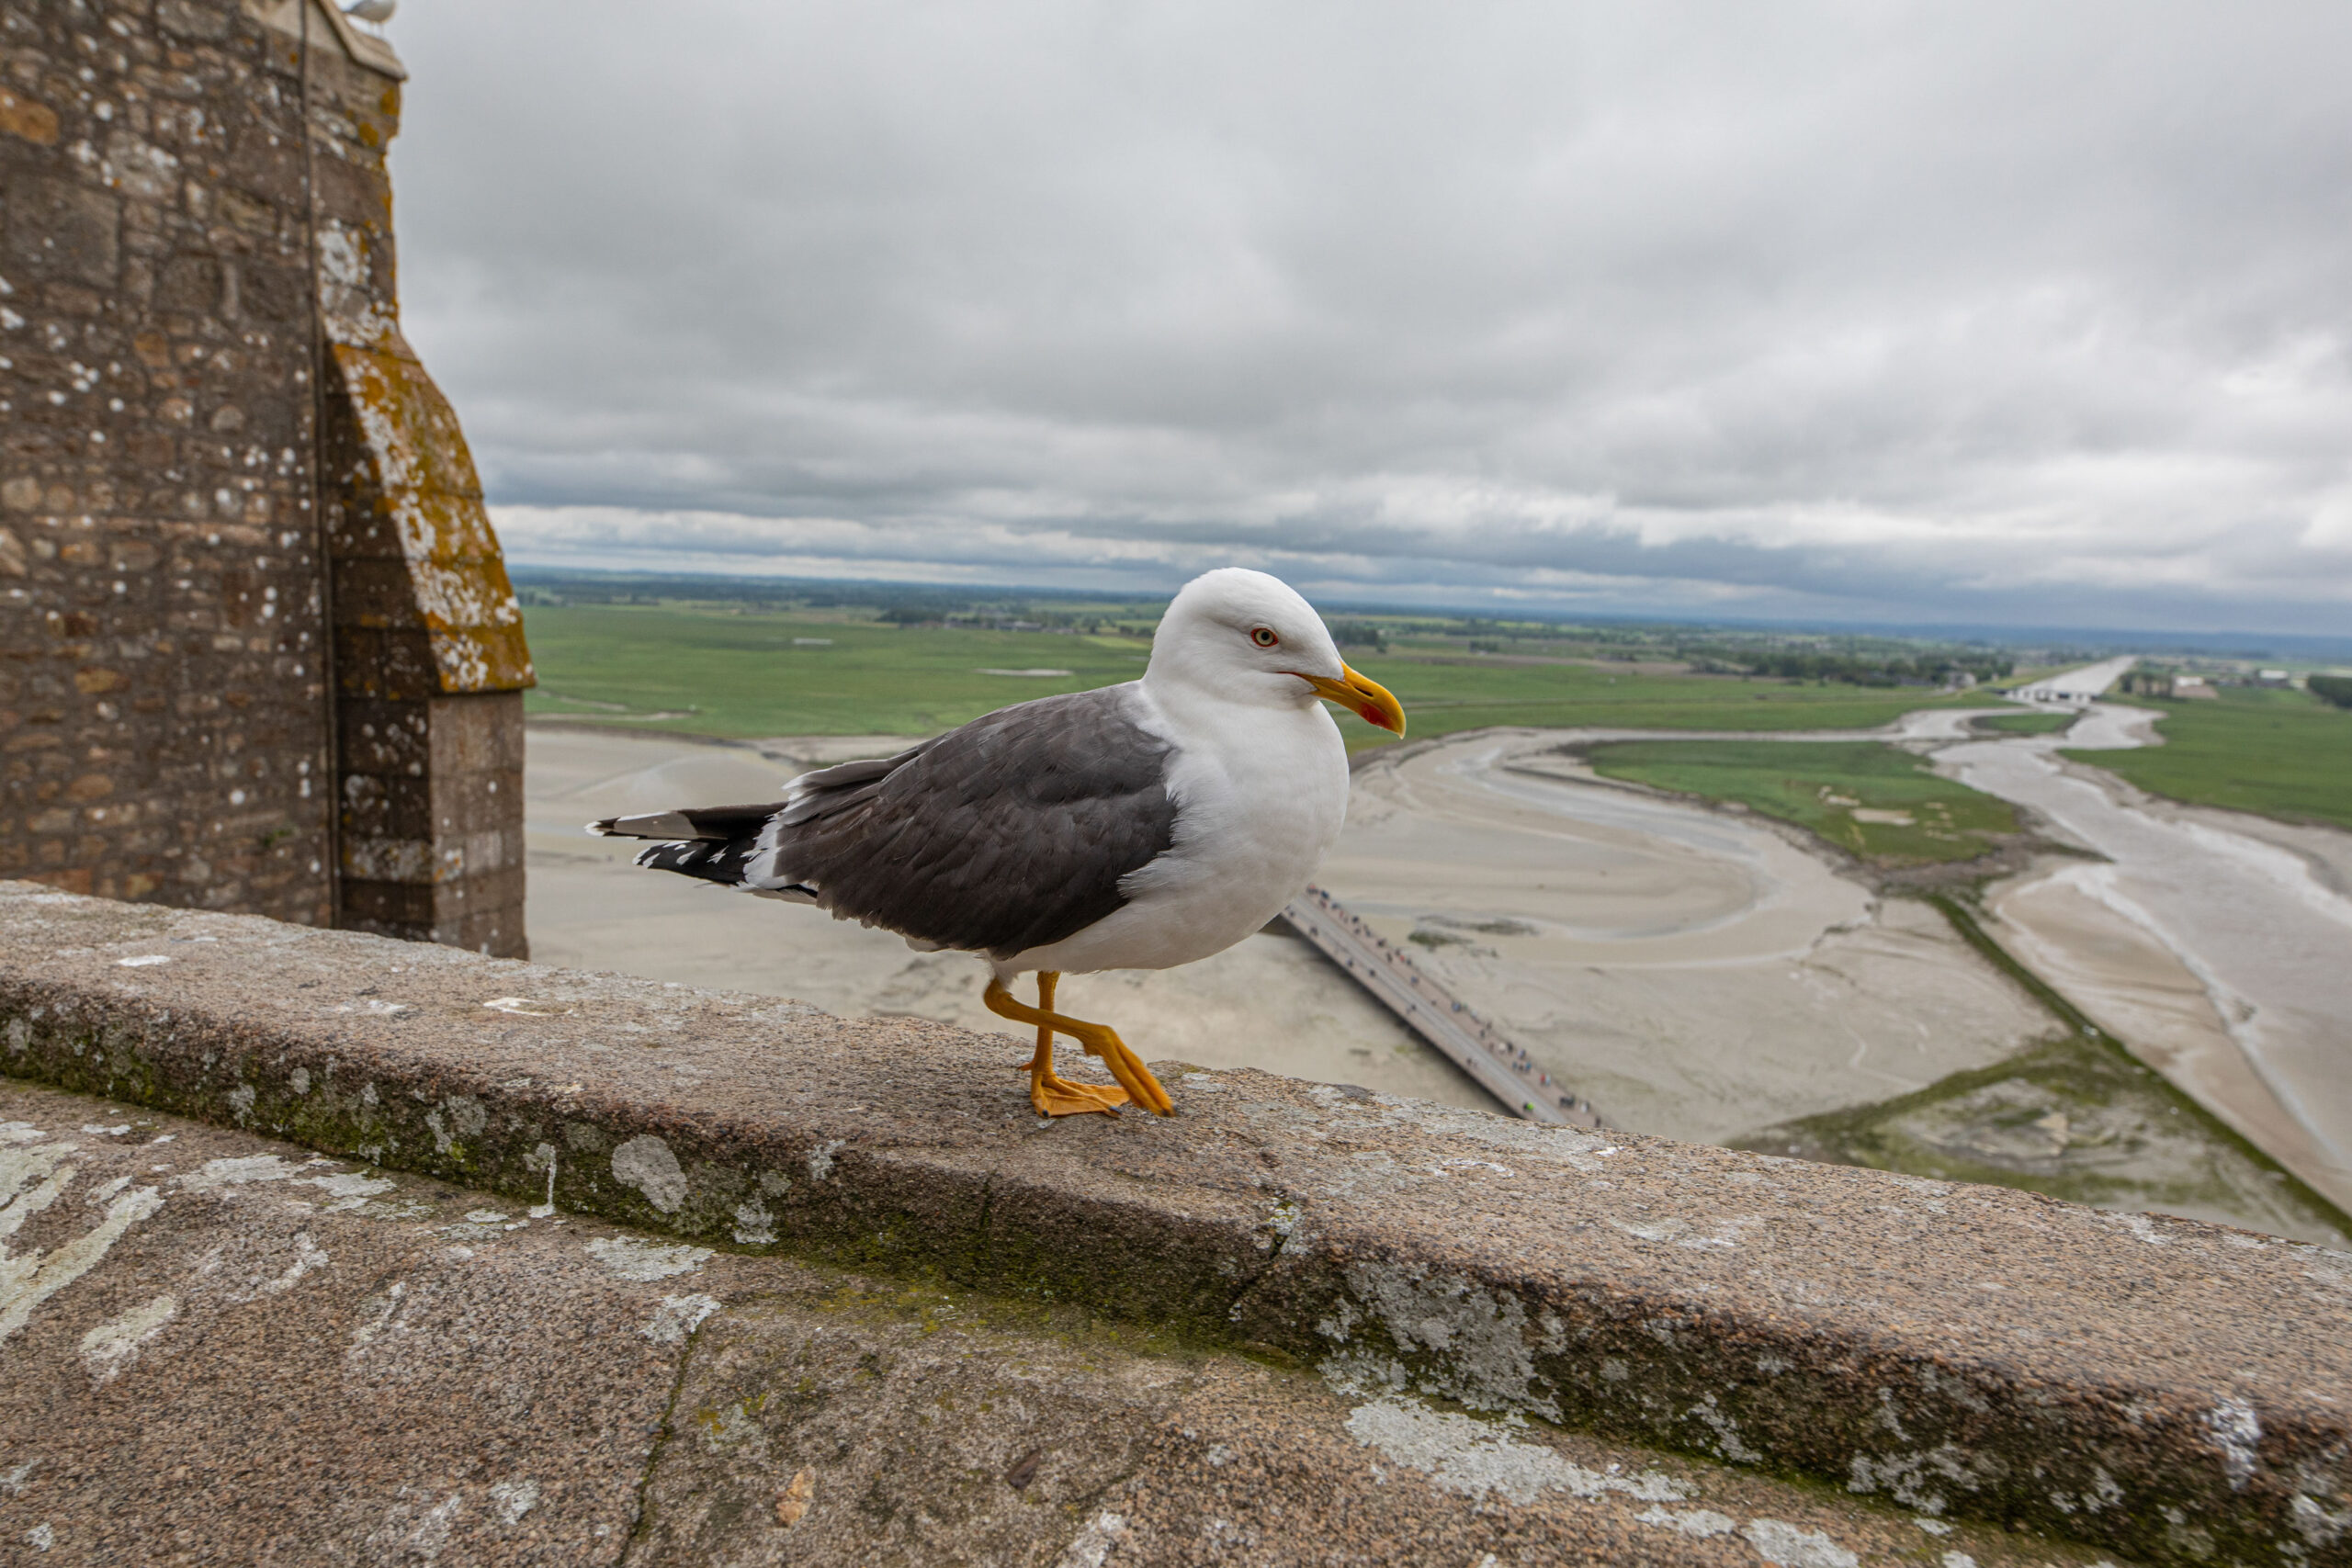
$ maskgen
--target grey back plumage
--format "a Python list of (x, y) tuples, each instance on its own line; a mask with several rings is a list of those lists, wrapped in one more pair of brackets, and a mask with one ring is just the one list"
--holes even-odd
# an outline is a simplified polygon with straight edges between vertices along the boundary
[(1175, 813), (1162, 768), (1170, 748), (1131, 716), (1132, 687), (1114, 687), (1041, 699), (994, 712), (885, 762), (853, 763), (804, 778), (778, 821), (774, 876), (814, 889), (818, 903), (838, 916), (889, 929), (923, 942), (1004, 956), (1060, 941), (1123, 907), (1119, 881), (1170, 847)]
[(1133, 684), (1040, 699), (1000, 710), (889, 759), (853, 762), (800, 776), (785, 803), (687, 811), (596, 824), (600, 831), (686, 837), (701, 840), (657, 846), (639, 863), (749, 888), (808, 897), (838, 917), (894, 931), (927, 946), (978, 951), (1001, 958), (1061, 941), (1122, 908), (1121, 879), (1170, 848), (1176, 813), (1163, 771), (1170, 747), (1136, 720)]

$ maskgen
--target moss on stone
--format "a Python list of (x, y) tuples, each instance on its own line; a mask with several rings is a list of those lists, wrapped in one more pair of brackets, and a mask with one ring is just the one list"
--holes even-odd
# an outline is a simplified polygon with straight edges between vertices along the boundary
[(2352, 1244), (2352, 1219), (2128, 1051), (1998, 945), (1969, 908), (1951, 895), (1928, 896), (1965, 941), (2042, 1004), (2061, 1028), (2052, 1037), (1999, 1063), (1954, 1074), (1905, 1096), (1781, 1123), (1734, 1140), (1731, 1146), (1929, 1178), (2012, 1187), (2106, 1208), (2170, 1213), (2342, 1247)]

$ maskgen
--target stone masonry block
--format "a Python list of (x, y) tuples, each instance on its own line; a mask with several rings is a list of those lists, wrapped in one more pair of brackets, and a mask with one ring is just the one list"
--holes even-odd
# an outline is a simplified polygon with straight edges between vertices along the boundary
[(522, 694), (517, 691), (442, 695), (431, 701), (433, 766), (435, 773), (520, 773), (524, 765), (524, 716)]
[(346, 773), (424, 777), (430, 765), (432, 714), (427, 703), (396, 703), (345, 697), (338, 708), (338, 738), (342, 751), (341, 770)]
[(356, 558), (338, 557), (334, 565), (334, 588), (335, 614), (339, 626), (375, 628), (420, 627), (423, 624), (415, 604), (413, 585), (406, 564), (397, 557), (368, 556)]
[(32, 276), (110, 288), (117, 283), (119, 267), (120, 200), (111, 191), (67, 178), (26, 173), (10, 177), (6, 184), (6, 212), (5, 231), (0, 231), (0, 254)]
[(423, 884), (380, 881), (349, 875), (342, 886), (344, 928), (410, 940), (428, 940), (419, 933), (428, 931), (433, 924), (434, 902), (430, 886)]
[(438, 910), (443, 919), (458, 913), (470, 915), (486, 911), (506, 909), (521, 910), (526, 876), (524, 866), (517, 863), (472, 873), (458, 883), (445, 885), (437, 896), (443, 900)]
[[(426, 779), (399, 774), (390, 775), (346, 773), (340, 791), (343, 829), (348, 854), (350, 844), (360, 840), (398, 840), (428, 842), (435, 839), (431, 785)], [(382, 875), (390, 874), (375, 870), (361, 874)]]
[(182, 39), (209, 41), (219, 41), (228, 36), (234, 12), (224, 6), (198, 4), (195, 0), (159, 0), (155, 9), (156, 21), (165, 32)]
[(513, 839), (519, 843), (520, 814), (513, 807), (523, 776), (519, 773), (503, 774), (474, 773), (435, 775), (433, 782), (432, 816), (435, 834), (468, 844), (468, 864), (479, 863), (474, 845), (480, 840)]
[(390, 505), (382, 502), (363, 482), (364, 476), (356, 469), (359, 459), (345, 454), (340, 463), (330, 457), (330, 470), (334, 485), (327, 501), (330, 547), (336, 561), (367, 561), (405, 562), (397, 520)]
[(438, 675), (428, 639), (421, 627), (384, 629), (339, 624), (334, 636), (338, 685), (344, 695), (391, 702), (421, 702), (438, 690)]

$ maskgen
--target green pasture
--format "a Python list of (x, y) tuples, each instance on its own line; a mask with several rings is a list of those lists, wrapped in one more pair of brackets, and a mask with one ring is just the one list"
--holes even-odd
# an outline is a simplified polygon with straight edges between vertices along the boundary
[[(1148, 644), (1122, 637), (970, 629), (900, 628), (872, 621), (813, 615), (745, 615), (666, 606), (595, 605), (526, 608), (526, 627), (540, 684), (526, 696), (528, 714), (611, 724), (616, 728), (746, 738), (788, 735), (934, 733), (1012, 703), (1133, 679), (1142, 671)], [(988, 670), (1069, 670), (1068, 676), (1013, 676), (981, 673)]]
[(2011, 806), (1934, 773), (1923, 760), (1899, 749), (1873, 742), (1706, 741), (1656, 740), (1607, 743), (1589, 749), (1589, 761), (1600, 775), (1730, 803), (1805, 828), (1824, 840), (1883, 866), (1969, 860), (1993, 848), (1996, 837), (2018, 830)]
[(1716, 675), (1641, 673), (1583, 662), (1524, 663), (1462, 657), (1442, 659), (1351, 654), (1351, 663), (1396, 694), (1408, 712), (1409, 737), (1420, 739), (1488, 726), (1566, 727), (1581, 726), (1775, 732), (1820, 728), (1869, 728), (1893, 722), (1911, 710), (1960, 704), (1959, 697), (1919, 688), (1885, 688)]
[(2067, 750), (2068, 758), (2111, 771), (2139, 788), (2180, 801), (2237, 809), (2290, 821), (2321, 822), (2352, 829), (2352, 712), (2329, 706), (2301, 690), (2224, 687), (2218, 698), (2189, 701), (2137, 699), (2137, 705), (2157, 708), (2165, 715), (2157, 726), (2164, 746), (2130, 750)]
[(1972, 720), (1972, 728), (1977, 730), (2005, 735), (2035, 735), (2059, 732), (2071, 727), (2078, 716), (2073, 712), (2056, 713), (2023, 709), (2014, 712), (1989, 715)]
[[(738, 612), (667, 604), (526, 606), (526, 630), (541, 684), (526, 698), (529, 714), (609, 724), (617, 728), (745, 738), (801, 734), (928, 734), (1011, 703), (1133, 679), (1142, 671), (1149, 643), (1134, 637), (892, 625), (836, 615)], [(1510, 662), (1466, 657), (1441, 659), (1350, 650), (1357, 668), (1398, 694), (1415, 739), (1491, 725), (1711, 728), (1752, 731), (1877, 727), (1917, 708), (1961, 700), (1924, 691), (1695, 675), (1643, 674), (1578, 662)], [(1352, 748), (1385, 743), (1387, 735), (1344, 713), (1340, 720)], [(983, 669), (1066, 669), (1068, 676), (1040, 678), (981, 674)], [(830, 646), (796, 646), (796, 639), (830, 639)]]

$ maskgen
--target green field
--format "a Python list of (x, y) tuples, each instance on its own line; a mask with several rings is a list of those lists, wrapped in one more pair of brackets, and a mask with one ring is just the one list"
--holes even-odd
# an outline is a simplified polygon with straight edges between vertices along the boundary
[(1971, 722), (1974, 729), (2006, 735), (2034, 735), (2054, 733), (2070, 728), (2078, 716), (2073, 713), (2053, 713), (2027, 710), (1980, 716)]
[(2126, 751), (2065, 751), (2074, 760), (2111, 771), (2141, 789), (2181, 801), (2233, 808), (2290, 821), (2313, 821), (2352, 829), (2352, 711), (2334, 708), (2299, 690), (2223, 687), (2218, 700), (2136, 702), (2165, 713), (2158, 728), (2164, 746)]
[(1888, 867), (1969, 860), (1994, 848), (1997, 836), (2018, 831), (2014, 811), (2007, 804), (1934, 773), (1923, 760), (1899, 749), (1872, 742), (1696, 741), (1658, 740), (1610, 743), (1590, 748), (1587, 756), (1600, 775), (1730, 803), (1800, 826), (1865, 860)]
[[(1132, 679), (1142, 671), (1148, 644), (1130, 638), (969, 629), (899, 628), (867, 619), (710, 612), (667, 606), (529, 607), (525, 624), (540, 684), (526, 697), (528, 714), (611, 723), (615, 728), (741, 739), (789, 735), (932, 734), (1011, 703)], [(990, 675), (983, 669), (1069, 670), (1068, 677)]]
[[(649, 730), (743, 739), (787, 735), (935, 733), (1011, 703), (1128, 680), (1141, 673), (1149, 645), (1144, 637), (891, 625), (863, 610), (771, 612), (675, 603), (529, 606), (526, 626), (542, 684), (526, 697), (529, 714)], [(1640, 670), (1612, 662), (1371, 650), (1350, 649), (1351, 661), (1399, 695), (1414, 739), (1489, 726), (1712, 729), (1753, 732), (1875, 728), (1918, 708), (1982, 703), (1982, 694)], [(1983, 833), (2014, 830), (2006, 807), (1935, 777), (1911, 758), (1878, 746), (1805, 745), (1796, 770), (1784, 748), (1681, 749), (1635, 760), (1635, 748), (1602, 749), (1624, 777), (1745, 805), (1802, 825), (1853, 852), (1890, 863), (1965, 859), (1984, 848)], [(2228, 689), (2219, 701), (2162, 702), (2164, 746), (2143, 750), (2067, 753), (2160, 795), (2352, 828), (2352, 715), (2293, 690)], [(2052, 733), (2069, 716), (2017, 711), (1975, 721), (1996, 733)], [(1386, 743), (1386, 734), (1342, 713), (1339, 718), (1351, 750)], [(1911, 813), (1912, 823), (1855, 820), (1853, 810)], [(984, 672), (1036, 669), (1068, 671), (1044, 677)]]
[[(620, 728), (746, 738), (802, 734), (929, 734), (1013, 702), (1133, 679), (1142, 671), (1149, 643), (1137, 637), (896, 626), (850, 615), (751, 613), (668, 604), (528, 606), (526, 626), (541, 684), (526, 698), (530, 715), (607, 723)], [(1711, 675), (1647, 674), (1581, 661), (1524, 661), (1349, 651), (1351, 663), (1398, 694), (1415, 739), (1489, 725), (1716, 728), (1752, 731), (1877, 727), (1915, 709), (1962, 700), (1916, 688), (1878, 688)], [(1381, 743), (1390, 738), (1351, 716), (1339, 716), (1351, 748)], [(989, 675), (982, 670), (1067, 670), (1055, 678)], [(796, 639), (829, 639), (830, 646), (795, 646)]]
[(1583, 662), (1524, 663), (1471, 659), (1354, 655), (1350, 662), (1396, 693), (1408, 711), (1410, 736), (1423, 738), (1488, 726), (1571, 727), (1581, 726), (1758, 731), (1875, 728), (1917, 709), (1959, 705), (1962, 698), (1919, 688), (1888, 688), (1715, 675), (1641, 673)]

